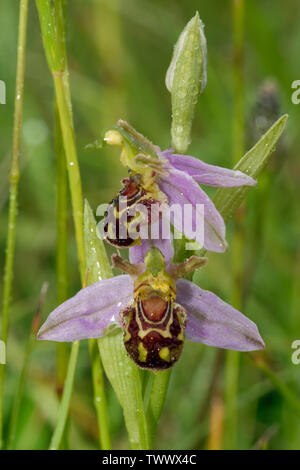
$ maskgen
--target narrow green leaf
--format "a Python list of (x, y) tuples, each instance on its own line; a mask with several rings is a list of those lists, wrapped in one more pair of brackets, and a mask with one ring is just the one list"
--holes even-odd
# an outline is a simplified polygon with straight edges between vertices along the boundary
[[(104, 246), (100, 243), (96, 243), (95, 230), (96, 232), (96, 226), (92, 211), (87, 201), (85, 201), (84, 218), (84, 241), (87, 276), (86, 283), (89, 285), (102, 279), (111, 277), (112, 273), (109, 265)], [(110, 435), (107, 412), (107, 405), (103, 372), (103, 369), (96, 339), (89, 339), (89, 350), (91, 359), (94, 396), (94, 405), (96, 410), (98, 422), (101, 449), (111, 449)]]
[[(130, 442), (133, 449), (149, 449), (148, 430), (143, 406), (142, 389), (139, 370), (135, 364), (130, 360), (126, 353), (123, 342), (123, 335), (120, 328), (116, 328), (111, 332), (98, 340), (98, 343), (102, 361), (106, 374), (112, 385), (122, 407)], [(97, 230), (95, 218), (87, 201), (85, 201), (84, 221), (85, 243), (86, 260), (88, 272), (88, 283), (95, 282), (107, 278), (112, 277), (113, 274), (109, 263), (103, 242), (97, 235)]]
[(113, 276), (112, 270), (108, 259), (104, 245), (101, 239), (98, 238), (97, 233), (97, 228), (95, 219), (91, 208), (87, 200), (85, 200), (84, 213), (84, 239), (85, 249), (86, 265), (88, 272), (88, 282), (89, 284), (100, 280), (109, 278)]
[(98, 340), (99, 347), (105, 371), (115, 391), (123, 410), (126, 425), (132, 449), (149, 449), (148, 431), (144, 409), (142, 394), (142, 389), (139, 370), (135, 364), (130, 360), (126, 353), (123, 342), (123, 335), (121, 329), (117, 329)]
[(153, 440), (156, 433), (157, 426), (162, 412), (166, 397), (170, 378), (172, 369), (166, 369), (168, 370), (160, 371), (155, 373), (151, 389), (148, 406), (147, 407), (147, 417), (150, 435)]
[(49, 450), (58, 450), (62, 439), (67, 419), (74, 381), (79, 349), (80, 344), (79, 340), (72, 343), (67, 372), (67, 374), (64, 386), (64, 389), (61, 402), (59, 407), (58, 416), (56, 423), (55, 429), (51, 440)]
[(49, 67), (52, 70), (59, 70), (60, 68), (56, 39), (55, 24), (51, 2), (50, 0), (36, 0), (36, 4), (38, 11), (39, 16), (43, 42), (46, 56)]
[[(275, 122), (275, 123), (262, 137), (241, 159), (234, 168), (235, 170), (239, 170), (252, 177), (256, 178), (266, 165), (270, 156), (275, 149), (276, 144), (282, 133), (285, 127), (288, 116), (285, 114)], [(235, 188), (223, 188), (218, 190), (214, 199), (214, 203), (226, 222), (231, 216), (232, 216), (245, 198), (248, 192), (251, 188), (247, 186)]]

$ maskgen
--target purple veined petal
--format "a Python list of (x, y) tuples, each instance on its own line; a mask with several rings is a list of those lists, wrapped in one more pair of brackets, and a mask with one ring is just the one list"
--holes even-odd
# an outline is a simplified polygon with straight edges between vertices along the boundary
[(145, 240), (140, 240), (140, 243), (133, 246), (129, 249), (129, 257), (130, 263), (135, 264), (143, 263), (146, 254), (149, 250), (151, 248), (151, 244), (149, 239), (143, 239)]
[(144, 239), (146, 240), (141, 240), (141, 244), (135, 245), (129, 249), (129, 259), (132, 264), (136, 264), (144, 262), (145, 256), (151, 247), (154, 246), (158, 248), (163, 254), (165, 258), (166, 267), (174, 256), (174, 251), (172, 242), (170, 239), (166, 239), (152, 240), (152, 245), (149, 239)]
[(186, 338), (196, 342), (200, 342), (212, 346), (234, 350), (243, 351), (247, 351), (263, 349), (265, 346), (255, 323), (211, 292), (203, 290), (188, 280), (182, 279), (177, 282), (177, 294), (176, 301), (186, 309), (188, 317), (185, 333)]
[(90, 338), (97, 338), (102, 336), (103, 330), (111, 324), (118, 322), (118, 315), (120, 310), (132, 299), (133, 291), (133, 282), (130, 276), (126, 275), (121, 275), (108, 279), (102, 280), (87, 287), (82, 289), (73, 297), (67, 300), (53, 311), (49, 316), (38, 332), (38, 339), (43, 340), (49, 340), (61, 342), (66, 342)]
[[(169, 206), (177, 204), (181, 206), (184, 211), (184, 204), (191, 205), (192, 210), (190, 218), (184, 226), (184, 233), (187, 238), (194, 239), (202, 243), (201, 238), (197, 240), (197, 234), (195, 237), (196, 221), (196, 204), (204, 205), (204, 241), (203, 246), (209, 251), (220, 252), (224, 252), (227, 246), (225, 238), (225, 225), (222, 217), (211, 200), (203, 190), (198, 185), (191, 176), (186, 173), (175, 169), (169, 168), (167, 177), (161, 177), (159, 184), (161, 191), (167, 195), (169, 202)], [(175, 212), (173, 219), (173, 223), (176, 229), (182, 232), (181, 217), (177, 217)]]
[(195, 179), (198, 183), (210, 186), (219, 187), (228, 187), (251, 186), (256, 185), (257, 181), (239, 170), (233, 170), (207, 164), (200, 160), (191, 156), (176, 154), (174, 154), (168, 150), (161, 153), (162, 157), (166, 158), (172, 166), (176, 169), (187, 173)]

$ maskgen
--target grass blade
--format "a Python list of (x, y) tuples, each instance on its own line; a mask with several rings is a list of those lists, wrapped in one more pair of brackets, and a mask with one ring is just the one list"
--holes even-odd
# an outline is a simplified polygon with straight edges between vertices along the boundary
[[(2, 339), (5, 344), (7, 342), (9, 325), (9, 319), (13, 278), (13, 272), (15, 249), (16, 225), (18, 198), (18, 187), (20, 175), (21, 137), (22, 128), (23, 100), (25, 65), (26, 40), (27, 34), (28, 0), (20, 0), (19, 17), (17, 65), (16, 88), (15, 94), (14, 115), (13, 138), (10, 174), (9, 207), (8, 226), (5, 261), (5, 268), (3, 292), (2, 317)], [(5, 365), (0, 364), (0, 450), (3, 445), (3, 401), (4, 393)]]

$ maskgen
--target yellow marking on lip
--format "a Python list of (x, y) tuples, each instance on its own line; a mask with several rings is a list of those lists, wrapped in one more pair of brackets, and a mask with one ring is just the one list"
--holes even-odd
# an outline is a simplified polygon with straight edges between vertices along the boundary
[(132, 312), (131, 311), (127, 318), (125, 318), (125, 322), (126, 324), (124, 334), (124, 342), (126, 342), (130, 340), (131, 339), (131, 335), (129, 331), (129, 328), (130, 322), (132, 318)]
[(168, 347), (164, 347), (159, 351), (159, 355), (162, 360), (166, 362), (170, 362), (170, 351)]
[(147, 349), (146, 349), (141, 341), (140, 341), (138, 345), (139, 357), (140, 358), (138, 358), (140, 362), (146, 362), (148, 353)]
[(177, 337), (178, 340), (183, 341), (184, 341), (184, 330), (185, 329), (181, 328), (180, 332)]

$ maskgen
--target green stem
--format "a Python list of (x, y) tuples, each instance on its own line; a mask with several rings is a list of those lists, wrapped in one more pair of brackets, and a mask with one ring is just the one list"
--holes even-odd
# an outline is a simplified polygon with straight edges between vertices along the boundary
[[(98, 239), (96, 233), (96, 223), (87, 201), (86, 200), (84, 215), (84, 231), (85, 251), (87, 271), (87, 284), (89, 285), (100, 280), (104, 277), (111, 277), (112, 273), (108, 262), (105, 249), (103, 244), (98, 243)], [(97, 339), (89, 339), (89, 349), (92, 367), (92, 374), (94, 394), (94, 405), (96, 410), (98, 423), (100, 443), (100, 448), (107, 450), (111, 448), (109, 428), (107, 412), (105, 388), (104, 381), (102, 364), (98, 348)]]
[[(60, 304), (66, 300), (68, 296), (68, 258), (67, 254), (68, 250), (68, 196), (67, 177), (66, 158), (63, 143), (57, 104), (55, 103), (54, 109), (55, 131), (55, 145), (56, 167), (56, 271), (57, 293), (57, 303)], [(67, 372), (69, 353), (69, 348), (67, 343), (58, 342), (56, 348), (56, 393), (60, 402), (62, 395)], [(60, 448), (68, 449), (68, 426), (66, 425), (65, 430)]]
[(20, 376), (18, 384), (17, 389), (12, 408), (12, 412), (10, 420), (6, 449), (10, 450), (14, 448), (18, 419), (20, 408), (25, 382), (28, 372), (31, 356), (32, 351), (36, 341), (36, 332), (31, 331), (24, 354), (24, 359)]
[[(84, 246), (83, 233), (83, 204), (81, 180), (76, 148), (73, 120), (72, 108), (66, 50), (65, 37), (64, 4), (63, 0), (55, 0), (52, 10), (52, 4), (50, 0), (36, 0), (45, 52), (49, 67), (53, 77), (57, 105), (67, 165), (73, 212), (73, 216), (75, 228), (75, 234), (81, 279), (82, 284), (84, 280), (85, 266)], [(66, 379), (59, 411), (58, 419), (51, 443), (51, 448), (59, 448), (67, 418), (71, 395), (79, 347), (79, 343), (75, 342), (72, 346), (68, 366)]]
[(253, 360), (255, 365), (267, 376), (270, 381), (279, 392), (288, 405), (290, 406), (291, 410), (295, 412), (300, 419), (300, 401), (298, 397), (291, 389), (288, 385), (281, 380), (263, 360), (259, 357), (253, 353), (250, 355)]
[(94, 404), (96, 411), (99, 430), (99, 437), (100, 449), (107, 450), (111, 449), (111, 444), (107, 412), (107, 406), (105, 390), (104, 378), (103, 373), (103, 369), (100, 358), (97, 340), (91, 339), (89, 342), (89, 349), (92, 367), (92, 374), (94, 394)]
[(232, 6), (233, 20), (233, 45), (234, 49), (233, 54), (234, 54), (233, 69), (234, 97), (233, 133), (233, 160), (234, 164), (240, 159), (244, 152), (245, 140), (245, 123), (244, 100), (244, 16), (245, 4), (244, 0), (232, 0), (233, 4)]
[(171, 369), (168, 370), (157, 372), (154, 377), (149, 400), (146, 413), (150, 436), (152, 441), (155, 436), (159, 420), (162, 412), (166, 397), (171, 374)]
[[(47, 1), (43, 2), (37, 1), (46, 53), (48, 60), (49, 66), (53, 76), (60, 126), (67, 164), (74, 219), (77, 248), (82, 283), (83, 282), (85, 273), (85, 258), (83, 232), (83, 203), (80, 173), (76, 149), (69, 79), (67, 63), (65, 36), (64, 6), (62, 0), (55, 0), (53, 12), (51, 9), (51, 3)], [(94, 353), (96, 346), (94, 341), (90, 341), (90, 347), (92, 366), (92, 370), (94, 389), (94, 400), (96, 408), (100, 434), (100, 443), (103, 448), (110, 448), (110, 442), (107, 422), (106, 417), (106, 402), (105, 398), (103, 378), (101, 374), (101, 365), (99, 355)], [(59, 346), (59, 371), (62, 368), (65, 354), (65, 350), (61, 350), (63, 346)], [(66, 249), (64, 237), (61, 241), (63, 250)], [(62, 416), (68, 417), (62, 409)], [(52, 23), (56, 25), (52, 29)], [(61, 374), (66, 373), (62, 369)], [(66, 223), (62, 219), (61, 223)], [(61, 196), (65, 197), (65, 193)], [(50, 36), (48, 36), (50, 30)]]
[(225, 376), (225, 408), (226, 412), (225, 431), (224, 440), (226, 449), (234, 450), (236, 444), (237, 436), (237, 406), (236, 406), (238, 394), (239, 364), (240, 366), (240, 353), (237, 351), (226, 351)]
[[(239, 161), (244, 152), (245, 140), (244, 94), (244, 80), (243, 76), (244, 54), (244, 0), (233, 0), (233, 31), (234, 53), (234, 103), (233, 126), (233, 164)], [(225, 378), (225, 399), (226, 421), (224, 440), (225, 440), (225, 448), (232, 449), (236, 448), (238, 422), (237, 409), (236, 405), (238, 392), (239, 370), (240, 356), (239, 352), (233, 351), (227, 351), (226, 355)], [(232, 295), (232, 303), (237, 309), (241, 309), (243, 278), (244, 245), (243, 208), (236, 221), (236, 228), (232, 243), (232, 274), (233, 278)]]
[(85, 267), (83, 233), (83, 205), (82, 190), (80, 174), (76, 148), (71, 107), (69, 81), (69, 77), (68, 72), (54, 72), (53, 77), (60, 120), (67, 163), (69, 182), (73, 211), (77, 249), (80, 271), (82, 283), (84, 279)]
[(55, 450), (59, 449), (60, 445), (63, 435), (67, 419), (69, 408), (73, 387), (75, 374), (80, 342), (76, 340), (72, 345), (68, 366), (66, 380), (65, 379), (64, 389), (60, 406), (56, 425), (55, 430), (52, 437), (49, 449), (51, 450)]
[(127, 431), (128, 431), (131, 448), (135, 450), (146, 450), (150, 448), (149, 438), (146, 417), (144, 412), (144, 408), (141, 383), (139, 370), (135, 364), (129, 358), (124, 348), (122, 331), (118, 328), (113, 332), (104, 336), (98, 340), (99, 348), (105, 371), (116, 393), (123, 410)]
[(77, 249), (81, 279), (83, 283), (85, 271), (85, 264), (83, 234), (83, 207), (82, 188), (75, 139), (69, 78), (65, 42), (63, 0), (55, 0), (53, 11), (50, 0), (36, 0), (45, 51), (49, 67), (53, 77), (57, 105), (66, 158), (74, 220)]
[[(68, 296), (68, 279), (67, 256), (68, 239), (67, 220), (68, 201), (67, 188), (67, 175), (65, 155), (63, 145), (60, 124), (57, 107), (55, 105), (55, 142), (56, 164), (56, 216), (57, 224), (56, 260), (57, 295), (57, 301), (59, 305), (66, 300)], [(57, 343), (57, 370), (56, 385), (58, 397), (61, 398), (63, 390), (63, 385), (66, 377), (68, 358), (68, 347), (67, 343)]]
[(10, 420), (7, 442), (7, 449), (9, 450), (14, 448), (14, 444), (15, 440), (18, 421), (19, 414), (23, 392), (26, 380), (28, 373), (30, 362), (33, 349), (36, 342), (36, 335), (39, 328), (40, 323), (40, 319), (46, 295), (48, 288), (48, 283), (44, 283), (41, 290), (40, 300), (38, 306), (37, 311), (32, 322), (31, 329), (26, 348), (25, 350), (23, 363), (19, 380), (12, 408), (12, 412)]
[[(14, 111), (14, 120), (13, 135), (12, 152), (10, 174), (10, 188), (9, 205), (8, 228), (6, 249), (2, 312), (2, 339), (6, 344), (8, 336), (10, 307), (12, 289), (15, 246), (16, 224), (18, 197), (18, 186), (20, 175), (20, 166), (19, 162), (21, 151), (21, 142), (22, 120), (25, 65), (26, 38), (27, 28), (28, 6), (28, 0), (20, 0), (18, 40), (17, 59), (16, 85)], [(3, 442), (2, 431), (3, 433), (3, 403), (4, 393), (5, 365), (0, 365), (0, 449), (2, 448)]]

